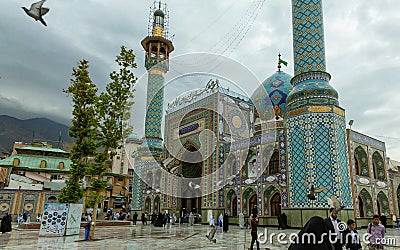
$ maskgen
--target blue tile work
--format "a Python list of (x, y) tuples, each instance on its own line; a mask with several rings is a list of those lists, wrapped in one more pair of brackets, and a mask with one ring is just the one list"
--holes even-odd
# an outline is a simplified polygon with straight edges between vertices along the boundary
[(288, 175), (287, 168), (287, 160), (286, 162), (287, 157), (286, 142), (286, 138), (284, 133), (280, 133), (278, 137), (279, 146), (280, 166), (280, 171), (281, 175), (279, 179), (279, 183), (281, 188), (281, 199), (282, 207), (284, 208), (288, 207), (288, 182), (287, 173)]
[[(162, 146), (161, 131), (161, 126), (163, 111), (163, 102), (164, 92), (163, 88), (164, 80), (164, 76), (165, 72), (159, 70), (155, 70), (151, 69), (153, 70), (149, 70), (148, 77), (147, 98), (145, 128), (145, 137), (150, 139), (148, 141), (149, 147), (155, 147), (159, 148)], [(150, 146), (150, 141), (152, 142)]]
[(292, 0), (292, 13), (293, 35), (294, 63), (295, 75), (311, 71), (325, 71), (326, 66), (325, 59), (324, 34), (323, 19), (322, 0)]
[(286, 101), (288, 94), (292, 91), (292, 86), (290, 83), (292, 76), (282, 71), (278, 71), (269, 77), (262, 83), (253, 94), (251, 98), (255, 107), (259, 114), (261, 119), (265, 121), (273, 119), (277, 116), (284, 117), (286, 109)]
[(332, 112), (322, 113), (314, 113), (308, 112), (297, 116), (288, 117), (287, 122), (287, 144), (288, 163), (290, 196), (289, 203), (289, 207), (310, 207), (311, 203), (306, 196), (309, 191), (309, 185), (313, 184), (315, 188), (319, 188), (328, 187), (328, 189), (317, 195), (317, 200), (313, 203), (313, 207), (328, 208), (327, 198), (334, 196), (342, 201), (343, 204), (350, 208), (353, 207), (352, 203), (350, 179), (349, 174), (345, 137), (345, 122), (344, 117)]

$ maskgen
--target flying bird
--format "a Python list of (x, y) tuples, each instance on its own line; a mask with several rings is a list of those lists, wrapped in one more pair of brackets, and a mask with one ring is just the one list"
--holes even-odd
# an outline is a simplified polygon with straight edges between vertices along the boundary
[(333, 198), (327, 198), (328, 204), (330, 207), (336, 209), (334, 210), (338, 212), (340, 211), (347, 206), (341, 204), (340, 200), (339, 200), (335, 197), (331, 197)]
[(46, 22), (44, 21), (42, 17), (50, 10), (47, 8), (42, 7), (42, 6), (46, 0), (41, 0), (41, 1), (34, 3), (31, 5), (30, 9), (28, 9), (25, 7), (21, 7), (25, 12), (27, 15), (31, 17), (37, 21), (40, 21), (43, 25), (47, 26)]
[(319, 189), (315, 189), (314, 185), (311, 185), (310, 189), (310, 193), (308, 195), (307, 193), (307, 197), (311, 200), (315, 200), (316, 199), (315, 194), (317, 194), (322, 192), (328, 188), (327, 186)]

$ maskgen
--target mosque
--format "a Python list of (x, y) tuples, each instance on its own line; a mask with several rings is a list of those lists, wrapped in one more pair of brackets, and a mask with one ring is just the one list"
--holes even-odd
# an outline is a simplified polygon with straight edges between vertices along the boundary
[[(216, 80), (212, 80), (201, 90), (197, 90), (175, 100), (166, 109), (164, 139), (161, 133), (163, 113), (164, 92), (162, 87), (169, 68), (169, 55), (174, 49), (173, 43), (168, 38), (168, 11), (165, 4), (156, 3), (151, 9), (149, 34), (141, 43), (146, 52), (145, 66), (148, 71), (147, 102), (144, 143), (132, 154), (134, 162), (134, 171), (132, 209), (139, 212), (155, 213), (167, 211), (180, 217), (181, 213), (192, 212), (201, 214), (202, 222), (206, 223), (211, 213), (216, 217), (221, 213), (228, 212), (231, 223), (237, 223), (239, 212), (248, 217), (253, 210), (258, 211), (261, 225), (277, 225), (277, 215), (286, 213), (289, 226), (300, 227), (311, 217), (317, 215), (327, 218), (330, 205), (329, 200), (338, 199), (344, 208), (338, 216), (342, 219), (355, 218), (359, 226), (365, 226), (373, 215), (383, 213), (387, 216), (399, 216), (400, 206), (400, 164), (387, 156), (384, 142), (358, 132), (346, 127), (345, 110), (339, 104), (339, 94), (330, 83), (331, 76), (326, 69), (322, 0), (292, 0), (293, 47), (294, 51), (294, 77), (280, 70), (282, 61), (279, 57), (277, 71), (264, 81), (250, 98), (220, 86)], [(205, 131), (212, 131), (213, 137), (205, 136)]]

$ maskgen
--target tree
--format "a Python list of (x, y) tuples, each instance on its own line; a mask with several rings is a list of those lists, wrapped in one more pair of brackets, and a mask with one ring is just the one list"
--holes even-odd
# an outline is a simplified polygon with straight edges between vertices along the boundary
[[(115, 156), (116, 149), (120, 146), (120, 144), (132, 130), (126, 121), (130, 119), (130, 110), (133, 104), (132, 100), (133, 96), (133, 88), (136, 78), (131, 71), (132, 68), (136, 68), (135, 57), (133, 50), (127, 50), (125, 46), (121, 46), (121, 51), (115, 60), (120, 68), (119, 72), (113, 71), (110, 75), (111, 82), (107, 84), (106, 91), (100, 94), (97, 106), (97, 116), (99, 121), (97, 145), (101, 149), (96, 156), (95, 160), (96, 164), (88, 172), (91, 177), (90, 192), (91, 199), (94, 203), (92, 221), (95, 222), (97, 218), (97, 212), (98, 204), (104, 200), (104, 194), (108, 183), (103, 179), (111, 165), (107, 163)], [(92, 224), (89, 240), (94, 236), (94, 227)]]
[(68, 95), (72, 95), (73, 107), (73, 112), (72, 124), (69, 128), (69, 136), (77, 139), (71, 151), (71, 159), (72, 163), (71, 170), (71, 174), (69, 178), (66, 182), (66, 187), (62, 189), (58, 200), (63, 203), (77, 203), (82, 198), (84, 191), (80, 181), (85, 177), (86, 171), (89, 167), (87, 158), (96, 154), (96, 139), (98, 123), (98, 119), (95, 114), (98, 101), (97, 88), (90, 78), (88, 70), (90, 64), (85, 60), (81, 60), (77, 68), (73, 68), (71, 84), (68, 88), (63, 90)]
[(93, 213), (91, 230), (89, 236), (89, 240), (93, 239), (97, 213), (98, 204), (104, 200), (107, 183), (107, 173), (111, 166), (110, 162), (120, 144), (132, 130), (126, 121), (130, 118), (130, 110), (133, 104), (133, 89), (136, 79), (131, 69), (136, 68), (135, 57), (132, 49), (127, 50), (125, 46), (121, 46), (121, 51), (115, 60), (119, 67), (119, 71), (113, 71), (110, 75), (111, 82), (107, 84), (105, 92), (101, 93), (97, 96), (97, 89), (90, 79), (88, 71), (88, 61), (82, 60), (78, 68), (73, 70), (73, 76), (75, 76), (75, 80), (71, 80), (72, 84), (65, 92), (73, 96), (74, 107), (72, 125), (70, 128), (70, 136), (78, 139), (71, 153), (72, 166), (71, 170), (72, 174), (61, 194), (60, 202), (78, 202), (82, 197), (84, 193), (83, 189), (79, 184), (83, 177), (89, 176), (90, 180), (87, 191), (87, 203), (93, 205)]

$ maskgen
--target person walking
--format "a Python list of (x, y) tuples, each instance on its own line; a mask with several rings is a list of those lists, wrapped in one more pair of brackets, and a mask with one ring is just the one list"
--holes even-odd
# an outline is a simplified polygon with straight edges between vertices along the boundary
[(223, 217), (223, 232), (227, 232), (228, 230), (229, 221), (229, 217), (227, 213), (225, 213), (225, 215)]
[(369, 250), (374, 250), (383, 249), (382, 239), (384, 238), (385, 232), (385, 227), (381, 224), (379, 222), (379, 215), (374, 215), (373, 218), (373, 222), (368, 224), (367, 231), (368, 234), (370, 234), (369, 242), (368, 247)]
[(260, 248), (259, 244), (257, 231), (258, 225), (258, 218), (257, 214), (253, 214), (252, 217), (250, 225), (251, 233), (252, 240), (251, 241), (250, 250), (254, 250), (253, 249), (254, 242), (256, 242), (257, 248), (257, 250), (260, 250)]
[[(338, 227), (338, 226), (341, 221), (338, 218), (337, 220), (338, 215), (338, 211), (336, 209), (332, 208), (330, 210), (330, 217), (329, 217), (324, 220), (329, 233), (331, 234), (328, 236), (332, 238), (331, 239), (330, 239), (333, 244), (335, 250), (342, 250), (343, 247), (341, 241), (341, 233)], [(333, 235), (334, 236), (333, 239), (331, 236)]]
[(135, 212), (133, 215), (133, 225), (136, 225), (138, 217), (138, 214)]
[(357, 250), (362, 249), (362, 247), (360, 243), (360, 239), (357, 230), (355, 230), (355, 221), (351, 219), (350, 218), (347, 222), (348, 228), (342, 233), (345, 245), (345, 249), (348, 250)]

